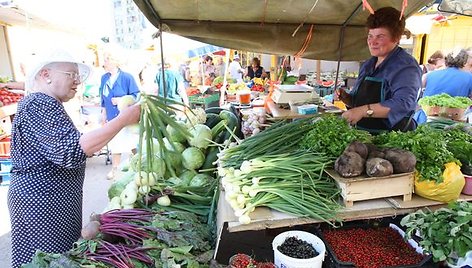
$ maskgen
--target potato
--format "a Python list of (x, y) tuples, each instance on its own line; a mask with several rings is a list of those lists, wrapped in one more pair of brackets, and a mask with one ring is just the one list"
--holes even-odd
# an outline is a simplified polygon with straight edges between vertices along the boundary
[(351, 151), (356, 153), (360, 155), (364, 160), (367, 159), (368, 153), (368, 148), (364, 143), (357, 141), (353, 141), (345, 148), (344, 152)]
[(346, 151), (339, 157), (338, 157), (335, 163), (335, 171), (339, 173), (342, 177), (353, 177), (361, 175), (364, 171), (365, 160), (358, 153), (350, 151)]
[(366, 163), (366, 174), (370, 177), (375, 177), (388, 176), (392, 174), (393, 174), (393, 167), (391, 163), (387, 160), (380, 158), (369, 158)]
[(393, 166), (393, 170), (395, 174), (402, 173), (412, 172), (415, 170), (416, 164), (416, 158), (414, 154), (407, 150), (400, 149), (396, 148), (390, 148), (385, 151), (385, 155), (384, 159), (388, 160)]

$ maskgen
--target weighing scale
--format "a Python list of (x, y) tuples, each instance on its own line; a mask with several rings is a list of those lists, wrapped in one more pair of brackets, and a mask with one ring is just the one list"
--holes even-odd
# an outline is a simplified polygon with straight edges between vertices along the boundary
[(273, 101), (278, 104), (287, 104), (291, 101), (296, 102), (309, 100), (314, 99), (319, 99), (319, 96), (314, 89), (314, 88), (304, 84), (300, 85), (276, 85), (272, 96)]

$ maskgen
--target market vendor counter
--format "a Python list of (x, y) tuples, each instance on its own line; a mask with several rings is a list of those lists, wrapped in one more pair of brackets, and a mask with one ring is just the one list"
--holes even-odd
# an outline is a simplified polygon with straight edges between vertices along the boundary
[[(348, 221), (363, 219), (389, 217), (399, 215), (408, 214), (424, 207), (428, 207), (434, 209), (448, 205), (443, 203), (423, 198), (417, 195), (413, 194), (411, 201), (403, 201), (402, 196), (381, 199), (377, 199), (355, 202), (353, 207), (345, 208), (338, 213), (339, 220)], [(221, 193), (218, 205), (218, 211), (217, 220), (218, 228), (221, 228), (226, 222), (228, 225), (227, 232), (236, 232), (252, 230), (260, 230), (307, 224), (321, 222), (319, 219), (300, 218), (293, 216), (264, 207), (260, 207), (250, 214), (252, 222), (248, 224), (240, 224), (233, 210), (224, 198), (224, 193)], [(465, 195), (461, 195), (459, 200), (472, 201), (472, 196)], [(223, 230), (218, 230), (219, 233)]]
[[(229, 257), (238, 252), (254, 255), (263, 260), (271, 260), (273, 256), (272, 246), (271, 248), (272, 239), (278, 234), (285, 231), (294, 230), (312, 231), (322, 225), (321, 221), (314, 219), (300, 218), (266, 208), (258, 208), (250, 214), (252, 222), (248, 224), (240, 224), (231, 207), (226, 201), (222, 192), (219, 199), (217, 220), (218, 232), (217, 245), (214, 258), (223, 263), (229, 259)], [(352, 207), (342, 209), (338, 215), (339, 219), (346, 221), (353, 221), (367, 219), (373, 219), (388, 218), (399, 221), (400, 217), (396, 218), (395, 216), (411, 213), (425, 207), (434, 210), (447, 205), (443, 203), (423, 198), (414, 194), (411, 201), (403, 201), (402, 196), (381, 199), (377, 199), (355, 202)], [(472, 201), (472, 196), (464, 195), (460, 195), (460, 200)], [(438, 267), (434, 265), (425, 267)]]

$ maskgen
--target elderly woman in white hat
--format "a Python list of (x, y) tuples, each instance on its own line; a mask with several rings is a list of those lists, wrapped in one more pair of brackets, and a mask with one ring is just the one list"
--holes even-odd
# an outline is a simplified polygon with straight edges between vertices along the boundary
[(31, 261), (33, 255), (37, 249), (47, 252), (64, 252), (72, 248), (73, 243), (79, 239), (82, 222), (82, 190), (85, 173), (86, 157), (103, 148), (123, 127), (139, 122), (140, 107), (135, 105), (121, 112), (119, 116), (109, 122), (99, 129), (82, 135), (76, 128), (61, 104), (75, 97), (78, 86), (89, 76), (90, 68), (86, 65), (76, 61), (68, 53), (58, 50), (51, 54), (37, 65), (30, 74), (26, 84), (29, 94), (18, 104), (18, 110), (13, 123), (11, 154), (12, 163), (11, 182), (8, 193), (8, 205), (11, 219), (12, 257), (12, 267), (15, 268)]

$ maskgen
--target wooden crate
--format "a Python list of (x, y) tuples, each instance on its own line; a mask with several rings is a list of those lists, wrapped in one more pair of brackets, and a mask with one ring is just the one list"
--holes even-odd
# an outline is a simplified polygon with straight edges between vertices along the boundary
[(373, 199), (397, 196), (403, 196), (403, 201), (409, 201), (411, 200), (414, 187), (414, 177), (413, 173), (394, 174), (389, 176), (379, 177), (368, 177), (364, 175), (351, 178), (343, 178), (335, 170), (327, 170), (326, 172), (335, 180), (339, 188), (340, 188), (344, 203), (346, 207), (352, 207), (354, 201), (368, 200)]

